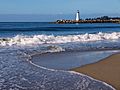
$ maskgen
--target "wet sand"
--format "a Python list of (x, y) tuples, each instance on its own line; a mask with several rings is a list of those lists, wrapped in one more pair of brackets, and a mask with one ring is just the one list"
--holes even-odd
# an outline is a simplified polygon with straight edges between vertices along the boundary
[(104, 59), (96, 63), (91, 64), (76, 68), (72, 69), (74, 71), (82, 73), (90, 76), (94, 78), (105, 82), (111, 85), (117, 89), (118, 90), (120, 90), (120, 53), (118, 54), (112, 55), (107, 58)]

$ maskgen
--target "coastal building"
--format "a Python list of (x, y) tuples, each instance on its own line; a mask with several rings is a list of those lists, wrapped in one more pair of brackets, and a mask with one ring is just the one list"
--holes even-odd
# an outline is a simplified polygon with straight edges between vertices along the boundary
[(76, 21), (80, 21), (80, 15), (79, 10), (77, 10), (76, 17)]

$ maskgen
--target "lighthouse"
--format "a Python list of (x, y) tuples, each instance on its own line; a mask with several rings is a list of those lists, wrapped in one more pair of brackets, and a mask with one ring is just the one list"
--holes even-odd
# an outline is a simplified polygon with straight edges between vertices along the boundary
[(80, 15), (79, 10), (77, 10), (76, 17), (76, 21), (80, 21)]

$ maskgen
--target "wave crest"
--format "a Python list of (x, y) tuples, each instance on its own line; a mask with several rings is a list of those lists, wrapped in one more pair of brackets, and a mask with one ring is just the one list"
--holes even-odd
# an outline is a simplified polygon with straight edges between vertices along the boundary
[(115, 40), (120, 39), (120, 32), (106, 33), (98, 32), (100, 33), (94, 34), (88, 34), (88, 33), (80, 35), (72, 35), (62, 36), (46, 35), (42, 35), (26, 36), (18, 35), (14, 37), (10, 38), (1, 38), (0, 41), (0, 46), (5, 46), (20, 45), (30, 45), (45, 44), (58, 44), (63, 43), (78, 42), (87, 42), (94, 41), (111, 40)]

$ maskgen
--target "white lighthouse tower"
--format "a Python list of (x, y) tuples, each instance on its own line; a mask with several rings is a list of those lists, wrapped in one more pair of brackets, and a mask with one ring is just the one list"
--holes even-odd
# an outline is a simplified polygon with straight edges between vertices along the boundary
[(79, 10), (77, 10), (76, 17), (76, 21), (80, 21), (80, 15)]

